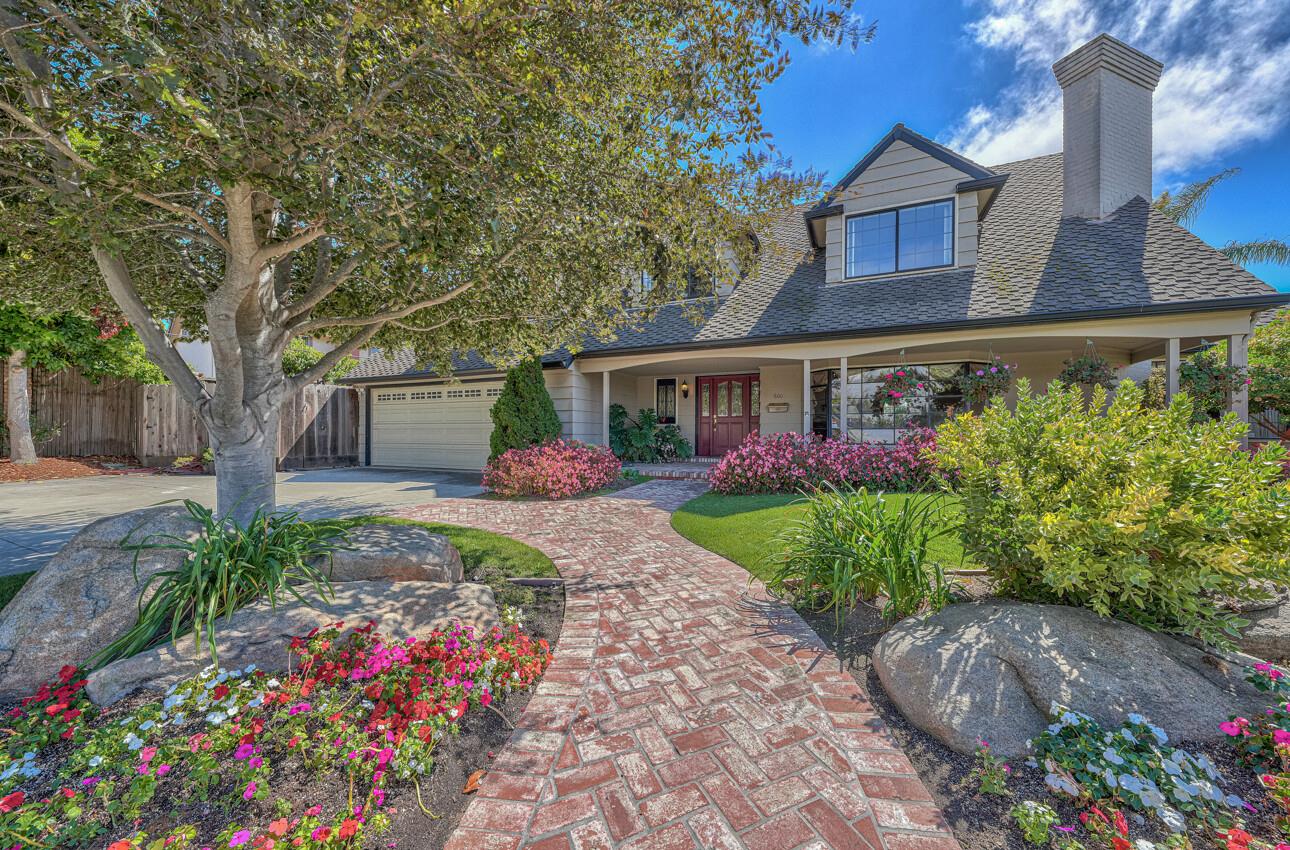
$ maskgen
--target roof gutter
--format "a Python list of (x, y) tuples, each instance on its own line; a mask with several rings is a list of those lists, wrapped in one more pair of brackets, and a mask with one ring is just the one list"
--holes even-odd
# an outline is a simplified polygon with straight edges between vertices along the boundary
[[(409, 380), (450, 380), (500, 374), (505, 374), (506, 369), (498, 367), (492, 367), (457, 371), (446, 375), (430, 371), (416, 371), (385, 375), (354, 377), (341, 379), (337, 383), (351, 385), (384, 382), (405, 382)], [(565, 352), (554, 355), (544, 355), (541, 364), (543, 368), (567, 368), (573, 363), (573, 357)]]
[(893, 335), (907, 335), (933, 331), (972, 329), (991, 327), (1008, 327), (1103, 318), (1125, 318), (1141, 316), (1173, 315), (1221, 309), (1237, 309), (1248, 308), (1255, 311), (1290, 303), (1290, 292), (1275, 292), (1267, 295), (1150, 305), (1130, 308), (1119, 307), (1094, 310), (1069, 311), (1021, 316), (980, 319), (953, 320), (909, 325), (772, 336), (746, 337), (736, 340), (694, 341), (686, 343), (601, 350), (579, 353), (578, 358), (608, 357), (644, 353), (657, 353), (746, 347), (755, 344), (785, 343)]

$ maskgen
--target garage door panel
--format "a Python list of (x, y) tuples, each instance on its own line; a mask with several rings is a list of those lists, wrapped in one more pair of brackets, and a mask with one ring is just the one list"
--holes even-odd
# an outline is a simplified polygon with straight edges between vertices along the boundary
[(472, 470), (481, 469), (487, 460), (492, 424), (489, 411), (502, 386), (501, 382), (460, 387), (433, 387), (411, 390), (374, 390), (371, 427), (372, 439), (371, 453), (373, 465)]

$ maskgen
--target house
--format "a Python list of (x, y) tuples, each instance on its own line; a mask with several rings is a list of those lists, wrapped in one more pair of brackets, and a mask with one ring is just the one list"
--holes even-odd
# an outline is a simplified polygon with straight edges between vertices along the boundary
[[(593, 340), (574, 357), (555, 352), (544, 359), (546, 381), (569, 438), (607, 443), (609, 404), (655, 409), (661, 421), (676, 423), (701, 456), (720, 455), (751, 433), (797, 432), (890, 442), (912, 424), (935, 425), (962, 402), (955, 377), (1001, 358), (1041, 388), (1090, 343), (1117, 368), (1162, 357), (1175, 392), (1180, 352), (1205, 341), (1228, 340), (1231, 358), (1243, 365), (1253, 315), (1290, 300), (1152, 209), (1152, 96), (1163, 65), (1110, 36), (1101, 35), (1055, 63), (1053, 71), (1065, 98), (1062, 152), (983, 167), (898, 123), (820, 202), (784, 211), (762, 237), (759, 264), (733, 290), (712, 300), (666, 305), (650, 320), (607, 341)], [(365, 357), (350, 379), (364, 391), (364, 463), (477, 470), (487, 460), (490, 405), (502, 387), (500, 372), (476, 354), (467, 354), (450, 382), (415, 367), (410, 355)], [(924, 387), (893, 405), (874, 405), (874, 393), (894, 366), (914, 371)], [(1231, 405), (1244, 417), (1248, 401), (1239, 393)], [(689, 316), (696, 308), (704, 312), (698, 325)]]

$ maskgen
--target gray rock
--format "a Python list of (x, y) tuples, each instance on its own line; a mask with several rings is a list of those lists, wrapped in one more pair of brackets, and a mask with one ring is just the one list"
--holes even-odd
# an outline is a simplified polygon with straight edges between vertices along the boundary
[[(339, 621), (348, 626), (361, 626), (374, 620), (378, 631), (389, 637), (407, 637), (449, 627), (455, 621), (483, 631), (501, 623), (492, 591), (486, 584), (459, 583), (356, 581), (336, 585), (333, 601), (323, 601), (309, 593), (305, 597), (314, 607), (292, 600), (271, 608), (266, 601), (237, 611), (230, 621), (218, 621), (215, 646), (220, 667), (237, 670), (252, 663), (266, 671), (286, 670), (290, 637)], [(208, 646), (195, 647), (191, 636), (108, 665), (89, 676), (86, 692), (99, 705), (111, 704), (139, 688), (160, 692), (211, 664)]]
[(53, 680), (62, 665), (79, 664), (125, 632), (136, 620), (140, 584), (160, 570), (173, 568), (184, 562), (182, 552), (152, 550), (140, 552), (135, 579), (135, 553), (119, 545), (127, 537), (136, 544), (154, 535), (171, 535), (186, 539), (196, 538), (201, 529), (182, 506), (163, 506), (136, 511), (96, 521), (80, 531), (33, 576), (0, 614), (0, 700), (26, 696), (42, 683)]
[[(463, 566), (460, 554), (444, 535), (432, 533), (422, 526), (390, 524), (369, 524), (350, 529), (347, 547), (333, 552), (329, 573), (332, 582), (344, 582), (381, 580), (399, 582), (407, 581), (458, 582), (463, 579)], [(327, 567), (325, 560), (319, 566), (326, 571)]]
[(1046, 713), (1053, 702), (1087, 713), (1103, 725), (1118, 726), (1132, 711), (1143, 715), (1179, 740), (1200, 741), (1222, 737), (1216, 725), (1232, 714), (1260, 711), (1269, 699), (1244, 681), (1240, 666), (1173, 639), (1075, 607), (1010, 603), (950, 605), (937, 614), (908, 619), (894, 626), (876, 645), (872, 660), (885, 690), (908, 721), (960, 753), (972, 753), (979, 738), (987, 738), (995, 752), (1009, 758), (1026, 752), (1025, 741), (1040, 733), (1050, 721)]
[(1241, 638), (1235, 641), (1242, 651), (1262, 659), (1280, 662), (1290, 661), (1290, 603), (1282, 603), (1264, 609), (1244, 612), (1241, 616), (1250, 621), (1250, 625), (1244, 629)]

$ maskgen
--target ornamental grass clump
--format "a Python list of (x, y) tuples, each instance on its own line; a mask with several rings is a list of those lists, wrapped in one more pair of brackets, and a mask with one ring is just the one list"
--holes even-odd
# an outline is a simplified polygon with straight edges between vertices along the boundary
[(815, 611), (834, 611), (839, 621), (861, 600), (878, 607), (886, 620), (893, 621), (930, 609), (936, 612), (948, 602), (951, 586), (941, 566), (930, 556), (930, 544), (948, 530), (941, 516), (938, 495), (913, 495), (898, 501), (862, 490), (851, 493), (826, 484), (808, 500), (805, 515), (788, 526), (775, 541), (778, 564), (767, 585), (770, 592), (789, 597)]
[(489, 461), (484, 471), (483, 487), (503, 497), (537, 497), (556, 500), (602, 489), (614, 483), (621, 474), (621, 463), (608, 448), (559, 439), (525, 449), (512, 449)]
[(178, 567), (157, 572), (142, 583), (136, 624), (91, 659), (96, 668), (190, 633), (199, 648), (204, 640), (212, 660), (217, 662), (216, 623), (221, 617), (228, 619), (241, 607), (266, 599), (274, 608), (283, 594), (307, 604), (303, 591), (310, 590), (321, 599), (332, 597), (326, 565), (335, 549), (344, 546), (348, 534), (341, 524), (326, 521), (304, 522), (295, 512), (273, 513), (257, 510), (245, 525), (231, 519), (218, 520), (211, 509), (187, 499), (184, 507), (200, 527), (200, 533), (192, 540), (169, 534), (153, 534), (136, 543), (124, 540), (123, 547), (135, 552), (134, 573), (138, 582), (138, 558), (145, 552), (168, 550), (185, 553), (185, 559)]
[(1097, 386), (1086, 403), (1082, 390), (1056, 382), (1041, 396), (1021, 380), (1015, 409), (995, 404), (979, 415), (965, 414), (940, 427), (935, 458), (944, 471), (958, 476), (955, 489), (963, 501), (962, 539), (967, 556), (988, 569), (997, 593), (1026, 601), (1076, 605), (1153, 630), (1191, 635), (1215, 644), (1227, 644), (1242, 622), (1225, 602), (1266, 599), (1269, 588), (1290, 582), (1290, 485), (1280, 478), (1285, 449), (1270, 445), (1253, 454), (1239, 450), (1246, 426), (1230, 415), (1219, 421), (1194, 422), (1190, 399), (1181, 393), (1166, 410), (1144, 408), (1141, 387), (1123, 382), (1108, 408), (1106, 389)]
[(856, 443), (788, 433), (764, 437), (752, 433), (735, 449), (726, 454), (711, 470), (710, 485), (714, 491), (725, 494), (792, 493), (829, 484), (889, 491), (916, 491), (924, 488), (938, 476), (933, 456), (936, 446), (936, 431), (914, 427), (906, 432), (894, 446), (871, 442)]

